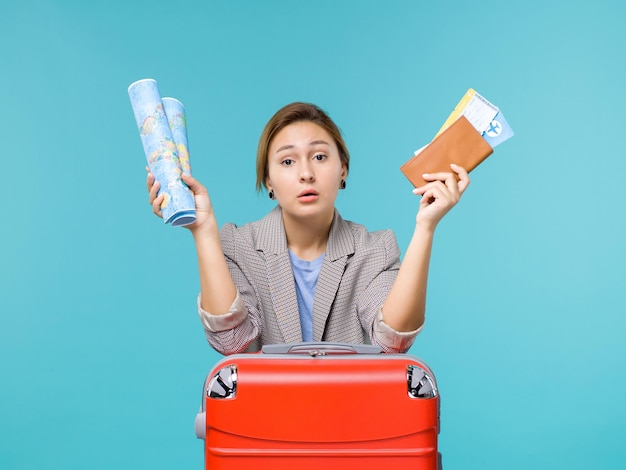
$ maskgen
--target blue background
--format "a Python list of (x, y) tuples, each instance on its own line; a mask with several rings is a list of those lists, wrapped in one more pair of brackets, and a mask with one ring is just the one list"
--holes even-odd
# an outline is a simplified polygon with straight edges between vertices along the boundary
[(194, 246), (187, 230), (165, 226), (151, 212), (145, 187), (145, 161), (126, 90), (131, 81), (152, 76), (165, 94), (186, 103), (193, 173), (209, 188), (220, 223), (256, 220), (272, 207), (266, 195), (254, 192), (256, 143), (264, 123), (280, 106), (295, 100), (313, 101), (325, 109), (341, 126), (352, 155), (351, 175), (336, 204), (344, 217), (374, 229), (393, 228), (403, 249), (409, 242), (418, 201), (398, 167), (432, 137), (469, 86), (501, 107), (516, 134), (476, 170), (461, 203), (441, 223), (436, 237), (429, 286), (427, 327), (411, 350), (435, 369), (443, 398), (440, 443), (446, 468), (517, 469), (614, 469), (626, 463), (626, 405), (624, 400), (626, 353), (624, 206), (624, 107), (626, 103), (626, 4), (620, 0), (471, 2), (455, 1), (160, 1), (108, 2), (14, 0), (3, 3), (0, 19), (0, 128), (3, 132), (0, 239), (0, 468), (9, 469), (203, 468), (202, 444), (192, 430), (205, 374), (220, 356), (207, 345), (195, 308), (198, 285)]

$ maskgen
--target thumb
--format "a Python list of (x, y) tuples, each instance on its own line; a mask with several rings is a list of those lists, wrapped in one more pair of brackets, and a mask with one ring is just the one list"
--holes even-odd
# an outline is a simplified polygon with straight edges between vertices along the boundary
[(200, 182), (190, 175), (183, 173), (182, 175), (181, 173), (181, 178), (185, 184), (189, 187), (194, 194), (201, 194), (203, 191), (206, 192), (205, 188), (204, 188)]

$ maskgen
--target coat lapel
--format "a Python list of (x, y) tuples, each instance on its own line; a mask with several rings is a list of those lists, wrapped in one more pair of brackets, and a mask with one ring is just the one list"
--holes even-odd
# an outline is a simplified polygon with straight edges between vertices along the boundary
[(265, 256), (269, 288), (276, 318), (285, 343), (297, 343), (302, 341), (302, 337), (295, 284), (285, 234), (281, 209), (277, 207), (261, 220), (257, 245), (257, 249), (263, 252)]
[[(267, 265), (268, 283), (277, 322), (286, 343), (297, 343), (302, 341), (302, 336), (295, 284), (280, 207), (276, 207), (265, 217), (260, 222), (256, 249), (264, 253)], [(313, 317), (313, 341), (322, 341), (326, 323), (344, 272), (349, 256), (354, 253), (354, 239), (350, 227), (342, 218), (336, 210), (335, 212), (324, 260), (321, 268), (315, 293)]]
[(313, 341), (322, 341), (327, 320), (344, 272), (348, 258), (354, 253), (354, 239), (350, 227), (341, 217), (336, 210), (332, 224), (325, 256), (318, 279), (315, 293), (313, 315)]

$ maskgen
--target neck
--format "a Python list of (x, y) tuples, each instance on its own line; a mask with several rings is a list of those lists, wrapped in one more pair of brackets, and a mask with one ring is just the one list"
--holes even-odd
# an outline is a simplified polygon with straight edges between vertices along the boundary
[(287, 240), (288, 247), (298, 258), (309, 261), (317, 258), (325, 252), (330, 230), (334, 215), (334, 210), (329, 216), (321, 217), (317, 219), (299, 219), (295, 220), (288, 217), (283, 213), (283, 219)]

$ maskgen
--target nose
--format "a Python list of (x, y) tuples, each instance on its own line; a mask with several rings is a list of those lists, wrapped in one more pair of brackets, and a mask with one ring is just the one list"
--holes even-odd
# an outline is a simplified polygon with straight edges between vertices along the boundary
[(311, 182), (315, 180), (314, 172), (310, 162), (304, 160), (300, 168), (300, 181), (305, 182)]

